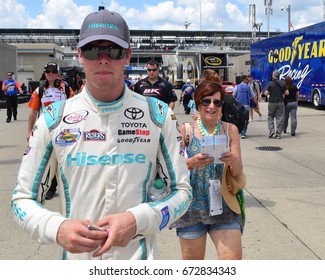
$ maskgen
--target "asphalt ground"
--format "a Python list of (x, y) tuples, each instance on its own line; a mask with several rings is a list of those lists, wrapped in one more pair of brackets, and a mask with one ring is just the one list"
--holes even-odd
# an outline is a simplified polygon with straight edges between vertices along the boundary
[[(246, 224), (242, 238), (243, 248), (243, 260), (312, 260), (325, 259), (325, 159), (325, 146), (323, 142), (325, 138), (325, 110), (316, 110), (309, 106), (298, 106), (298, 127), (296, 136), (292, 137), (290, 133), (282, 135), (282, 139), (269, 139), (266, 120), (267, 108), (267, 102), (261, 102), (262, 121), (255, 113), (256, 120), (249, 123), (246, 139), (241, 140), (242, 155), (247, 182), (245, 191), (246, 209)], [(11, 193), (15, 184), (21, 160), (26, 143), (28, 108), (26, 104), (19, 104), (18, 113), (18, 120), (6, 123), (6, 109), (0, 109), (0, 221), (1, 225), (0, 244), (0, 260), (49, 260), (56, 259), (56, 245), (42, 245), (30, 240), (29, 236), (20, 230), (13, 220), (10, 205)], [(160, 258), (164, 260), (177, 260), (181, 259), (179, 243), (174, 230), (166, 230), (157, 236), (160, 254)], [(177, 103), (174, 110), (179, 122), (190, 121), (190, 116), (184, 114), (182, 106)], [(213, 245), (208, 237), (206, 256), (207, 260), (217, 259)], [(46, 207), (55, 210), (59, 205), (59, 197), (55, 198), (47, 202)]]

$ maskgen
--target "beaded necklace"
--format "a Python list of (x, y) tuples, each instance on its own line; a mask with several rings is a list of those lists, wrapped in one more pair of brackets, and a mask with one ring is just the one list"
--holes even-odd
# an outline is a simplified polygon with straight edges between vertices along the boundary
[(212, 134), (209, 134), (206, 128), (202, 122), (200, 117), (199, 119), (198, 117), (197, 122), (198, 128), (202, 135), (205, 136), (210, 136), (217, 135), (218, 131), (218, 129), (219, 123), (217, 123)]
[[(213, 132), (212, 134), (209, 134), (205, 126), (202, 122), (200, 118), (198, 118), (197, 121), (198, 128), (202, 136), (214, 136), (218, 134), (218, 130), (220, 134), (220, 122), (217, 122)], [(213, 172), (212, 179), (217, 180), (220, 182), (222, 176), (223, 166), (222, 164), (218, 164), (212, 163), (213, 167)]]

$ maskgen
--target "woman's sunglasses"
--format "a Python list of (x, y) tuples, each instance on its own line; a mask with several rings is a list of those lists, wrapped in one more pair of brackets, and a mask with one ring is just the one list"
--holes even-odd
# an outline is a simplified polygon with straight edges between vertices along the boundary
[(48, 73), (56, 74), (59, 72), (55, 70), (46, 70), (45, 73), (50, 74)]
[(204, 98), (200, 101), (203, 107), (204, 106), (208, 106), (212, 103), (213, 103), (215, 107), (222, 107), (223, 103), (224, 103), (223, 100), (217, 99), (213, 99), (213, 100), (208, 98)]
[(110, 59), (114, 60), (118, 60), (124, 58), (127, 52), (127, 49), (124, 49), (120, 47), (112, 46), (107, 47), (93, 46), (88, 46), (81, 48), (82, 52), (84, 58), (90, 60), (98, 60), (104, 50), (106, 54)]

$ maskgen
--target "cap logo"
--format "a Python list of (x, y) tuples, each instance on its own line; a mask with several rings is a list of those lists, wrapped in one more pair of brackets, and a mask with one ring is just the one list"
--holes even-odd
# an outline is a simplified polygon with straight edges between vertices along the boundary
[(110, 23), (90, 23), (88, 26), (89, 29), (104, 28), (109, 28), (118, 30), (119, 29), (117, 25)]

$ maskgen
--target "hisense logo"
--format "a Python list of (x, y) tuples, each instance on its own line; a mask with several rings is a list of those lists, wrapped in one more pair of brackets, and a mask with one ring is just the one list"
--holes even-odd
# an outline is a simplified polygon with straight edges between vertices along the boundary
[(109, 28), (118, 30), (119, 29), (117, 25), (110, 23), (90, 23), (88, 26), (89, 29), (102, 28)]
[(142, 164), (146, 162), (146, 155), (144, 154), (137, 154), (129, 153), (123, 154), (101, 155), (89, 155), (85, 152), (80, 152), (82, 153), (77, 153), (76, 155), (68, 154), (67, 157), (67, 167), (78, 166), (103, 165), (110, 165), (131, 164), (133, 163)]

